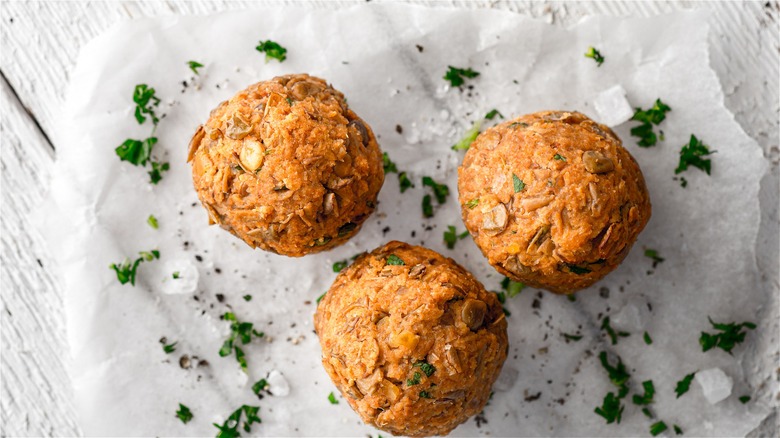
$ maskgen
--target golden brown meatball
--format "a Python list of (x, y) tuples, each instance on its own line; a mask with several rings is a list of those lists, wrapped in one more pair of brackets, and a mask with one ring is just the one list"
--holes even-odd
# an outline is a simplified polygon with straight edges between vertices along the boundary
[(322, 350), (322, 362), (328, 374), (354, 410), (368, 423), (393, 434), (413, 436), (443, 435), (482, 410), (505, 360), (508, 347), (505, 316), (495, 294), (489, 292), (468, 272), (452, 260), (428, 249), (394, 241), (358, 259), (353, 265), (341, 272), (318, 306), (314, 319)]
[(490, 264), (503, 274), (517, 281), (558, 293), (568, 294), (591, 285), (616, 268), (624, 258), (651, 216), (651, 204), (642, 173), (637, 163), (610, 129), (577, 112), (546, 111), (523, 116), (488, 129), (475, 140), (466, 154), (459, 170), (458, 190), (464, 223)]
[(250, 86), (214, 109), (205, 125), (200, 126), (191, 140), (188, 161), (192, 163), (193, 184), (212, 224), (216, 222), (251, 246), (285, 255), (296, 257), (328, 249), (346, 242), (373, 211), (384, 177), (381, 152), (370, 127), (347, 106), (344, 96), (321, 79), (304, 74), (282, 76)]

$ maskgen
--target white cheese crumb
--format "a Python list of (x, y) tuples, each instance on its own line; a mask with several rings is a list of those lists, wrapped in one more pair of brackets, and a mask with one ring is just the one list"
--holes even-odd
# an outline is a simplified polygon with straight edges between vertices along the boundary
[(626, 92), (621, 85), (616, 85), (601, 92), (593, 101), (593, 106), (598, 115), (600, 122), (610, 127), (619, 125), (627, 121), (633, 116), (634, 112), (625, 96)]
[(696, 373), (695, 379), (699, 384), (705, 397), (710, 404), (715, 404), (727, 398), (732, 392), (733, 381), (725, 372), (718, 368), (707, 369)]
[(282, 373), (276, 370), (272, 370), (266, 379), (269, 385), (268, 391), (274, 396), (279, 397), (286, 397), (290, 392), (290, 387), (288, 382)]

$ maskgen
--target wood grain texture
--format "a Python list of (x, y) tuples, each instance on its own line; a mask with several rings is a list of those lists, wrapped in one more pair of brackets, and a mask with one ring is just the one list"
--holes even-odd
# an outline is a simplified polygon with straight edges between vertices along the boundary
[[(0, 58), (2, 113), (0, 119), (2, 186), (2, 243), (0, 289), (3, 305), (0, 315), (3, 354), (0, 363), (0, 436), (73, 436), (79, 434), (72, 404), (72, 391), (65, 368), (67, 353), (61, 289), (48, 267), (54, 262), (30, 224), (29, 212), (42, 201), (53, 163), (56, 140), (55, 128), (64, 100), (69, 75), (84, 44), (120, 20), (176, 14), (203, 14), (262, 5), (302, 5), (319, 8), (336, 8), (364, 2), (360, 1), (195, 1), (172, 0), (151, 2), (0, 2)], [(549, 3), (521, 1), (411, 1), (433, 7), (495, 8), (527, 14), (556, 24), (569, 25), (590, 14), (650, 16), (695, 7), (711, 8), (711, 63), (722, 83), (727, 106), (746, 132), (760, 143), (771, 166), (762, 189), (762, 223), (759, 238), (760, 264), (766, 287), (778, 290), (778, 197), (780, 157), (778, 123), (780, 112), (780, 68), (777, 2), (733, 2), (727, 3), (657, 2)], [(778, 415), (768, 419), (755, 436), (776, 434)], [(771, 345), (780, 342), (771, 332), (762, 342)]]

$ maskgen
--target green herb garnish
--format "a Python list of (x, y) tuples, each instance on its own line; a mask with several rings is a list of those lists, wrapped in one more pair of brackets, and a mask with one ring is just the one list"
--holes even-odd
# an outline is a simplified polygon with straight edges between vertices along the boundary
[(606, 331), (611, 341), (611, 345), (616, 345), (619, 337), (627, 337), (631, 335), (626, 332), (621, 331), (617, 332), (612, 328), (610, 324), (610, 319), (607, 315), (602, 321), (601, 329)]
[(501, 286), (506, 292), (509, 298), (512, 298), (520, 293), (525, 287), (524, 283), (514, 281), (507, 277), (505, 277), (501, 282)]
[(647, 380), (642, 383), (644, 393), (641, 397), (635, 393), (632, 399), (634, 404), (639, 405), (647, 405), (652, 403), (655, 392), (654, 385), (652, 380)]
[(413, 366), (415, 367), (419, 367), (424, 374), (429, 377), (436, 371), (436, 367), (431, 364), (424, 361), (418, 361), (420, 362), (416, 362)]
[(565, 157), (557, 153), (553, 156), (554, 160), (566, 162), (567, 160)]
[(653, 129), (653, 125), (659, 125), (665, 118), (665, 114), (672, 110), (669, 106), (665, 104), (659, 98), (650, 109), (646, 110), (637, 107), (632, 119), (641, 123), (640, 125), (632, 128), (630, 134), (640, 139), (638, 143), (639, 147), (650, 147), (657, 143), (658, 138)]
[(428, 399), (432, 397), (431, 396), (430, 393), (424, 390), (421, 390), (418, 395), (420, 398), (424, 398)]
[(696, 371), (687, 375), (681, 380), (677, 382), (675, 390), (676, 398), (678, 398), (688, 391), (691, 383), (695, 377)]
[(113, 263), (108, 267), (115, 271), (119, 282), (124, 285), (129, 282), (134, 287), (138, 266), (145, 261), (151, 261), (155, 259), (159, 259), (160, 255), (159, 251), (155, 250), (150, 251), (139, 251), (140, 257), (131, 262), (129, 258), (117, 265)]
[(449, 188), (444, 184), (440, 184), (436, 182), (431, 178), (427, 176), (422, 178), (422, 182), (423, 186), (427, 186), (432, 188), (435, 196), (439, 204), (444, 204), (449, 193)]
[(484, 118), (488, 120), (492, 120), (497, 116), (498, 116), (502, 119), (504, 119), (504, 117), (497, 109), (493, 109), (487, 113)]
[(419, 372), (414, 372), (412, 379), (407, 379), (407, 386), (412, 386), (416, 385), (420, 383), (421, 375)]
[(655, 423), (650, 426), (650, 433), (652, 436), (656, 436), (668, 429), (667, 425), (662, 421), (660, 421)]
[(573, 335), (565, 333), (563, 333), (564, 338), (568, 340), (576, 342), (582, 339), (584, 337), (581, 335)]
[(170, 344), (163, 343), (163, 351), (167, 354), (173, 353), (176, 349), (176, 346), (178, 342), (172, 342), (174, 343)]
[(192, 70), (194, 74), (199, 75), (199, 73), (197, 69), (203, 67), (203, 64), (200, 63), (196, 61), (188, 61), (187, 63), (188, 67)]
[(678, 425), (674, 424), (673, 427), (674, 430), (677, 435), (683, 435), (683, 431)]
[(179, 408), (176, 412), (176, 417), (177, 417), (185, 424), (192, 420), (193, 416), (193, 415), (188, 407), (180, 403), (179, 404)]
[(180, 273), (179, 271), (175, 271), (174, 273), (173, 271), (172, 278), (175, 279), (179, 279), (180, 277)]
[(596, 48), (590, 46), (584, 56), (587, 58), (592, 58), (596, 62), (598, 67), (600, 67), (603, 63), (605, 59)]
[(597, 414), (601, 416), (605, 419), (607, 424), (610, 424), (614, 422), (620, 423), (624, 407), (620, 402), (620, 398), (615, 396), (614, 392), (609, 392), (605, 396), (601, 407), (596, 407), (594, 411)]
[(286, 55), (287, 49), (275, 42), (270, 40), (264, 41), (261, 40), (256, 47), (256, 50), (262, 53), (265, 53), (265, 62), (267, 63), (271, 59), (277, 59), (280, 63), (286, 60)]
[(247, 417), (243, 424), (243, 430), (248, 433), (251, 432), (251, 425), (254, 423), (262, 423), (261, 419), (257, 415), (260, 409), (259, 407), (255, 406), (242, 405), (228, 417), (222, 425), (212, 424), (220, 430), (216, 436), (218, 438), (230, 438), (241, 437), (238, 428), (241, 423), (242, 413)]
[(481, 126), (480, 121), (476, 121), (472, 126), (464, 135), (462, 139), (452, 146), (451, 149), (456, 151), (465, 150), (469, 149), (470, 145), (474, 142), (479, 134)]
[(702, 332), (699, 341), (704, 352), (716, 347), (721, 349), (730, 354), (732, 349), (738, 344), (744, 341), (747, 332), (741, 329), (746, 328), (752, 330), (756, 328), (755, 324), (751, 322), (744, 322), (740, 324), (732, 323), (714, 323), (710, 317), (707, 318), (714, 328), (722, 333), (713, 334)]
[(433, 217), (434, 215), (433, 211), (433, 207), (431, 199), (432, 199), (430, 195), (427, 194), (423, 196), (422, 202), (422, 206), (423, 216), (427, 218)]
[(121, 161), (127, 161), (136, 166), (145, 166), (150, 159), (152, 150), (157, 141), (157, 137), (150, 137), (144, 140), (140, 140), (128, 139), (115, 149), (116, 153), (119, 157)]
[(479, 198), (476, 198), (469, 201), (465, 204), (467, 208), (472, 209), (476, 207), (479, 203)]
[(525, 188), (525, 184), (518, 176), (513, 173), (512, 175), (514, 192), (517, 193), (521, 191)]
[(388, 153), (384, 151), (383, 156), (383, 163), (384, 173), (398, 173), (398, 170), (396, 165), (389, 157)]
[(647, 249), (644, 251), (644, 255), (649, 258), (653, 261), (653, 268), (655, 268), (658, 264), (663, 262), (665, 259), (659, 256), (657, 250), (651, 249)]
[(325, 292), (316, 299), (316, 303), (319, 304), (320, 302), (325, 296), (327, 292)]
[(152, 170), (148, 172), (150, 178), (150, 182), (156, 185), (162, 178), (162, 173), (169, 170), (170, 166), (168, 162), (160, 162), (150, 161), (151, 167), (152, 165)]
[(251, 301), (253, 297), (251, 296), (253, 295), (246, 294), (248, 295), (244, 295), (242, 298), (247, 302)]
[(607, 372), (610, 380), (615, 386), (619, 388), (619, 392), (618, 397), (621, 398), (625, 396), (628, 392), (627, 383), (630, 377), (620, 357), (617, 357), (618, 363), (614, 367), (609, 363), (606, 352), (601, 352), (599, 356), (600, 362)]
[(392, 265), (397, 266), (405, 265), (405, 263), (401, 258), (394, 254), (390, 254), (387, 258), (386, 260), (386, 264), (388, 265)]
[(700, 169), (710, 175), (711, 171), (711, 160), (702, 158), (711, 155), (712, 153), (707, 146), (692, 134), (688, 144), (684, 145), (681, 150), (678, 167), (674, 170), (676, 175), (688, 169), (688, 166), (692, 166)]
[(154, 229), (158, 229), (159, 227), (157, 218), (153, 215), (150, 215), (147, 220), (147, 224)]
[(739, 397), (739, 401), (743, 404), (744, 404), (748, 403), (751, 399), (751, 396), (747, 395)]
[(147, 116), (150, 117), (154, 125), (158, 125), (159, 119), (153, 110), (160, 104), (160, 99), (155, 94), (155, 89), (149, 87), (145, 84), (137, 84), (134, 90), (133, 100), (136, 105), (135, 112), (135, 117), (138, 123), (142, 124), (147, 120)]
[(463, 69), (451, 66), (448, 66), (448, 70), (442, 79), (449, 81), (452, 87), (458, 87), (464, 83), (464, 78), (469, 78), (469, 79), (477, 77), (480, 73), (473, 70), (471, 68)]
[(413, 183), (408, 177), (406, 172), (400, 172), (398, 175), (400, 191), (402, 193), (404, 193), (407, 189), (415, 187)]
[(643, 337), (644, 341), (647, 345), (651, 345), (653, 343), (652, 339), (649, 334), (649, 333), (645, 331)]
[(333, 264), (332, 268), (334, 273), (338, 273), (340, 272), (348, 266), (348, 261), (346, 260), (341, 260), (343, 261), (338, 261)]
[(256, 395), (260, 395), (262, 391), (266, 391), (269, 386), (269, 384), (266, 379), (263, 378), (258, 381), (252, 386), (252, 390)]
[(454, 226), (448, 226), (448, 230), (444, 232), (444, 240), (448, 249), (454, 249), (455, 245), (459, 239), (463, 239), (469, 236), (468, 230), (458, 234)]
[(339, 404), (339, 402), (336, 398), (335, 394), (332, 391), (328, 396), (328, 401), (332, 404)]
[(228, 312), (223, 315), (223, 319), (231, 322), (231, 333), (229, 337), (223, 344), (218, 354), (222, 357), (228, 356), (234, 351), (236, 359), (240, 365), (242, 370), (247, 371), (247, 365), (245, 355), (242, 349), (238, 346), (236, 341), (239, 340), (245, 345), (251, 342), (253, 334), (256, 337), (263, 337), (264, 333), (253, 330), (253, 323), (238, 321), (234, 313)]

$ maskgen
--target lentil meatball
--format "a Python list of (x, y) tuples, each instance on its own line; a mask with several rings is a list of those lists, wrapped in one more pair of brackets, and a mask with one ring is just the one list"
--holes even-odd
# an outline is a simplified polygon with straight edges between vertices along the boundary
[(318, 306), (314, 319), (322, 350), (322, 362), (328, 374), (349, 403), (365, 422), (390, 433), (411, 436), (444, 435), (483, 409), (506, 358), (508, 347), (506, 318), (495, 294), (487, 291), (471, 274), (452, 260), (428, 249), (394, 241), (357, 259), (354, 264), (341, 272)]
[(591, 285), (616, 268), (625, 257), (651, 216), (651, 204), (642, 173), (637, 163), (610, 129), (577, 112), (545, 111), (519, 117), (490, 128), (478, 136), (467, 152), (459, 169), (458, 189), (463, 220), (474, 240), (492, 266), (511, 279), (558, 293), (569, 294)]
[(345, 242), (358, 231), (362, 223), (373, 211), (384, 179), (381, 151), (369, 126), (349, 108), (343, 95), (321, 79), (304, 74), (279, 76), (250, 86), (213, 110), (207, 122), (199, 128), (191, 140), (188, 158), (192, 165), (193, 184), (212, 224), (218, 224), (252, 246), (284, 255), (296, 257), (332, 248)]

